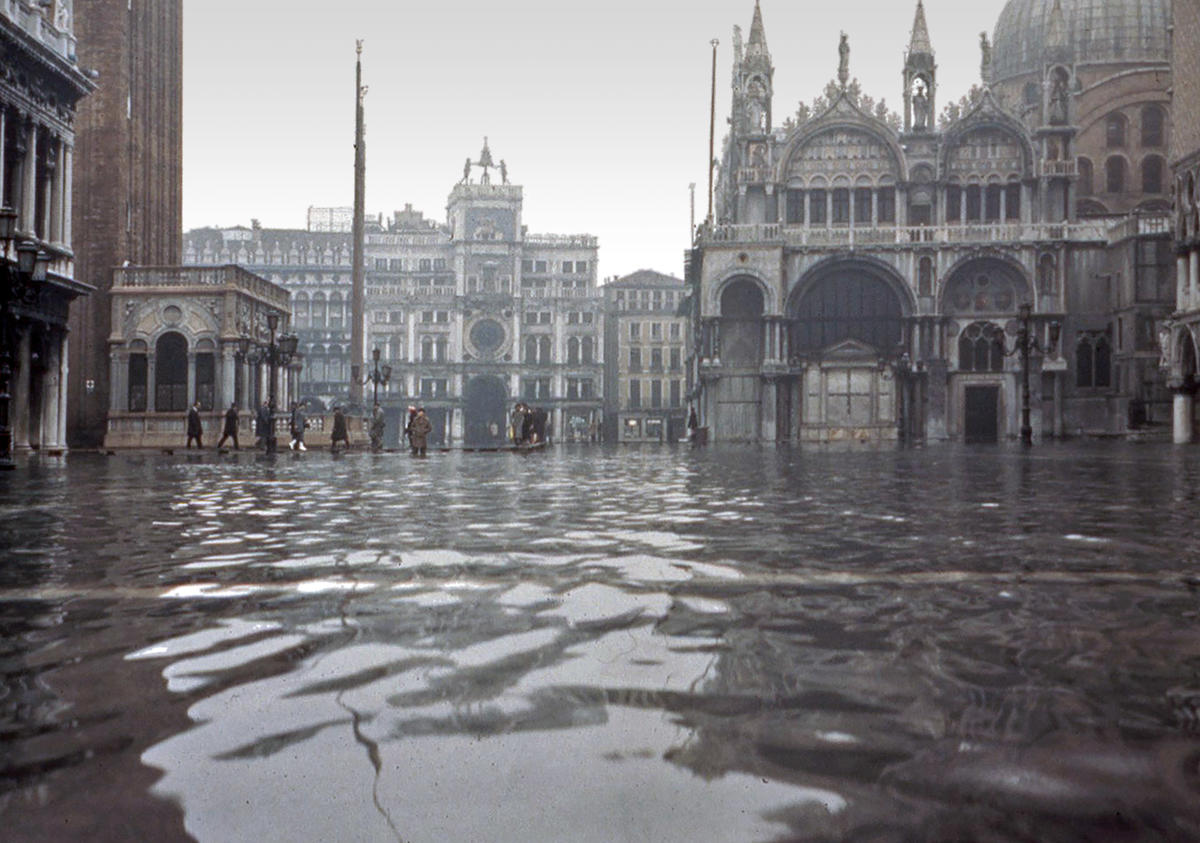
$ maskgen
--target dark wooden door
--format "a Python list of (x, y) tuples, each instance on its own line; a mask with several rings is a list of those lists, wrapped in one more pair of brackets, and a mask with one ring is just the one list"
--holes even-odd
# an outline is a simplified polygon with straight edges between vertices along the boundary
[(999, 386), (971, 386), (965, 388), (965, 441), (969, 443), (995, 443), (999, 441)]

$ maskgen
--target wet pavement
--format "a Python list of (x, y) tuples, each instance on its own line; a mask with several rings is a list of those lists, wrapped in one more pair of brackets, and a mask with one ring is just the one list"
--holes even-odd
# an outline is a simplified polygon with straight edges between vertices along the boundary
[(707, 841), (1200, 840), (1200, 450), (1153, 445), (1074, 444), (1031, 449), (950, 447), (897, 451), (563, 447), (537, 454), (342, 455), (78, 455), (30, 464), (0, 479), (0, 838), (22, 840)]

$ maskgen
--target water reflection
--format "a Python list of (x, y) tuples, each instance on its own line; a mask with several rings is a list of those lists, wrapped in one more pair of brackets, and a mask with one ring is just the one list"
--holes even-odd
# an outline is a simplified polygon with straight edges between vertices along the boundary
[(0, 818), (31, 839), (60, 839), (65, 816), (92, 839), (124, 828), (144, 838), (441, 840), (1138, 839), (1200, 839), (1200, 756), (1195, 505), (1200, 455), (1166, 448), (1078, 446), (1022, 450), (946, 448), (892, 453), (566, 449), (537, 455), (449, 454), (418, 461), (386, 455), (193, 458), (72, 456), (65, 466), (38, 466), (0, 485), (0, 532), (11, 560), (1, 567)]

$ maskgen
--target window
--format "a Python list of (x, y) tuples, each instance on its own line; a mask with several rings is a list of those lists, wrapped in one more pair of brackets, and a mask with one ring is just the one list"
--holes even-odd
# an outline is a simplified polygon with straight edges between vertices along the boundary
[(804, 190), (789, 189), (786, 193), (785, 216), (786, 223), (791, 224), (802, 224), (805, 218), (804, 209)]
[(1125, 159), (1119, 156), (1111, 156), (1106, 163), (1106, 191), (1111, 194), (1116, 194), (1124, 192), (1125, 188)]
[[(148, 357), (146, 353), (133, 353), (129, 355), (128, 374), (128, 410), (132, 412), (143, 412), (147, 410)], [(240, 365), (236, 371), (241, 372)]]
[(439, 271), (446, 270), (446, 258), (435, 258), (433, 261), (433, 269)]
[(388, 260), (388, 267), (391, 272), (399, 272), (405, 270), (405, 263), (404, 259), (397, 258), (393, 258)]
[(421, 361), (427, 363), (434, 362), (434, 339), (430, 336), (423, 336), (421, 339)]
[(811, 224), (818, 225), (825, 225), (827, 218), (827, 207), (826, 190), (811, 190), (809, 193), (809, 216)]
[(981, 220), (982, 202), (982, 191), (980, 185), (969, 185), (966, 189), (966, 221), (977, 222)]
[(1003, 188), (998, 185), (988, 185), (985, 192), (985, 210), (987, 222), (995, 222), (1001, 220), (1001, 196)]
[(1141, 142), (1143, 147), (1161, 147), (1165, 145), (1164, 118), (1164, 113), (1162, 108), (1156, 105), (1148, 105), (1143, 108), (1141, 114)]
[(651, 349), (650, 370), (654, 372), (661, 372), (663, 369), (663, 353), (662, 348), (655, 348)]
[(1155, 154), (1144, 158), (1142, 165), (1142, 192), (1149, 194), (1163, 193), (1163, 159)]
[(878, 193), (878, 221), (881, 223), (894, 223), (896, 219), (896, 214), (895, 210), (896, 204), (896, 196), (894, 188), (883, 188)]
[(870, 223), (872, 220), (872, 190), (869, 188), (857, 188), (854, 193), (854, 218), (856, 223)]
[(1126, 144), (1126, 121), (1123, 115), (1117, 113), (1113, 113), (1108, 116), (1106, 120), (1106, 144), (1108, 148), (1123, 148)]
[(662, 382), (656, 379), (651, 381), (651, 395), (650, 400), (651, 408), (659, 410), (662, 406)]
[(387, 271), (388, 267), (388, 262), (386, 258), (375, 258), (374, 261), (374, 268), (378, 271)]
[(682, 367), (682, 358), (681, 349), (677, 347), (674, 347), (669, 350), (669, 366), (671, 371), (680, 371)]
[(629, 380), (629, 407), (636, 409), (641, 407), (641, 386), (640, 381), (636, 379)]
[(1076, 346), (1076, 386), (1082, 388), (1106, 388), (1111, 386), (1111, 346), (1106, 332), (1087, 332), (1081, 334)]
[(420, 383), (420, 396), (423, 398), (445, 398), (448, 394), (448, 383), (447, 379), (441, 378), (421, 378)]
[(641, 349), (636, 347), (629, 349), (629, 368), (631, 372), (640, 372), (642, 367)]
[(1052, 295), (1055, 291), (1056, 266), (1054, 256), (1047, 254), (1040, 257), (1038, 268), (1038, 279), (1040, 292), (1044, 295)]
[(567, 343), (567, 365), (576, 366), (580, 364), (580, 352), (581, 346), (580, 339), (576, 337), (570, 337)]
[(562, 261), (562, 274), (574, 274), (574, 265), (572, 261)]
[(586, 274), (588, 271), (588, 267), (589, 265), (587, 261), (575, 261), (575, 274)]
[(640, 341), (640, 322), (629, 322), (629, 339), (632, 341)]
[(550, 378), (522, 378), (521, 385), (522, 398), (528, 401), (546, 400), (550, 399)]
[(431, 271), (432, 267), (432, 263), (431, 259), (427, 258), (421, 258), (418, 265), (421, 272), (427, 272)]
[(961, 187), (954, 185), (949, 185), (946, 189), (946, 206), (945, 210), (947, 222), (961, 222), (962, 206), (961, 208), (962, 191)]
[(969, 326), (960, 337), (959, 346), (959, 370), (966, 372), (1003, 372), (1005, 352), (1003, 330), (998, 326), (991, 323), (978, 322)]
[(850, 219), (850, 191), (846, 188), (833, 189), (832, 207), (833, 223), (839, 225), (848, 224)]
[(594, 363), (594, 339), (591, 337), (584, 337), (582, 344), (582, 365), (590, 365)]
[(160, 412), (180, 412), (188, 409), (188, 358), (187, 340), (182, 334), (175, 332), (166, 332), (158, 340), (155, 347), (155, 411)]
[(577, 312), (569, 312), (567, 315), (567, 325), (576, 325), (580, 324), (580, 318), (581, 314)]
[(680, 380), (676, 379), (670, 381), (669, 393), (670, 407), (676, 409), (682, 407), (682, 385)]
[(682, 325), (678, 322), (670, 323), (669, 334), (671, 341), (680, 341), (682, 337)]
[(662, 337), (662, 323), (655, 322), (650, 325), (650, 336), (653, 341), (661, 341)]

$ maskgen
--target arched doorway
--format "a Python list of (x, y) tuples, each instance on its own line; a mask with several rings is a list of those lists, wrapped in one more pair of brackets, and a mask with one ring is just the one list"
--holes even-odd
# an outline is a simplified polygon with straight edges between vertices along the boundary
[(486, 375), (473, 378), (467, 384), (465, 396), (464, 446), (476, 448), (499, 447), (507, 443), (507, 391), (502, 380), (497, 376)]
[[(803, 360), (803, 374), (790, 386), (790, 405), (800, 408), (798, 419), (788, 419), (789, 426), (800, 441), (893, 441), (899, 436), (900, 410), (896, 378), (887, 362), (896, 355), (904, 343), (906, 306), (898, 291), (898, 282), (879, 267), (856, 260), (822, 267), (798, 287), (788, 309), (791, 318), (790, 351)], [(917, 421), (906, 421), (906, 430), (920, 429)]]
[(188, 407), (188, 349), (186, 337), (176, 332), (167, 332), (162, 335), (156, 343), (155, 356), (155, 411), (160, 412), (179, 412), (186, 411)]
[(723, 372), (715, 387), (715, 404), (710, 405), (709, 424), (714, 432), (714, 437), (728, 441), (752, 441), (760, 438), (763, 394), (760, 369), (763, 356), (763, 315), (765, 308), (763, 291), (755, 279), (743, 276), (731, 280), (722, 292), (720, 299), (720, 311), (718, 353)]

